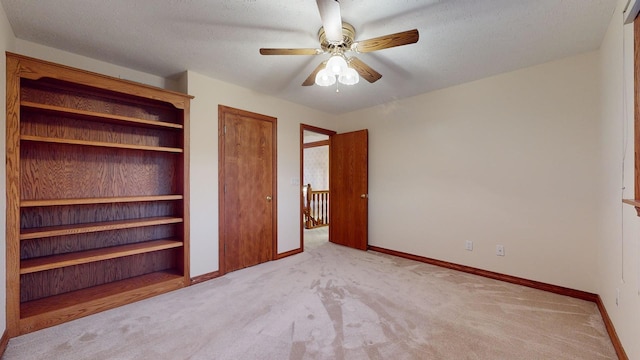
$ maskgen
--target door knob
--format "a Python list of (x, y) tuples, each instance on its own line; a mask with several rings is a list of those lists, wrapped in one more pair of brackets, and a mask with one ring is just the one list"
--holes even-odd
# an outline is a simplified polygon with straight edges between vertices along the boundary
[(359, 196), (363, 199), (367, 198), (369, 196), (366, 194), (362, 194)]
[(272, 199), (272, 197), (268, 195), (267, 194), (266, 199), (269, 203)]

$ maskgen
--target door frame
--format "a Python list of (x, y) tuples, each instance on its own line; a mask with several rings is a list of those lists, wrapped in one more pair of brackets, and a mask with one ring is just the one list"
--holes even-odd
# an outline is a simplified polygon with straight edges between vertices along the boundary
[(273, 123), (272, 134), (272, 165), (273, 169), (272, 174), (272, 204), (273, 208), (272, 215), (272, 252), (270, 262), (277, 258), (278, 245), (277, 238), (277, 211), (278, 213), (277, 198), (277, 118), (249, 111), (239, 109), (219, 104), (218, 107), (218, 222), (218, 241), (219, 245), (218, 250), (218, 269), (220, 276), (226, 274), (225, 257), (225, 219), (224, 184), (225, 176), (224, 161), (225, 157), (224, 124), (224, 113), (233, 113), (258, 118), (264, 121), (269, 121)]
[[(330, 137), (338, 133), (335, 131), (318, 127), (300, 123), (300, 168), (299, 201), (299, 215), (300, 237), (300, 248), (299, 252), (304, 252), (304, 223), (303, 219), (304, 215), (304, 200), (302, 194), (302, 189), (304, 185), (304, 131), (308, 131), (323, 134)], [(329, 154), (331, 150), (330, 142), (329, 143)]]

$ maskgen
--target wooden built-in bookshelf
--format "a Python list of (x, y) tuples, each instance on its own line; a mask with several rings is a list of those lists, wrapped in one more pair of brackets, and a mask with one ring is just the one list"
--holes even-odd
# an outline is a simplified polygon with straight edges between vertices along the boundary
[(186, 286), (189, 282), (188, 124), (190, 96), (10, 53), (7, 53), (7, 327), (10, 337), (23, 334)]

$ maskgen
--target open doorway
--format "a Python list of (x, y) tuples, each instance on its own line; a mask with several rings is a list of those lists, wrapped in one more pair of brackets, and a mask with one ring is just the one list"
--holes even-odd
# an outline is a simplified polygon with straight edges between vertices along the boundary
[(329, 204), (330, 200), (329, 183), (329, 172), (330, 136), (336, 132), (307, 125), (301, 124), (300, 132), (301, 186), (301, 248), (305, 250), (319, 246), (329, 241)]

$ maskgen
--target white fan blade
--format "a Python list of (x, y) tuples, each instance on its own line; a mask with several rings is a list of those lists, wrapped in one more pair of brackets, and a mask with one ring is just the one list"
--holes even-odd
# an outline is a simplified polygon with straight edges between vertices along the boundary
[(340, 12), (340, 8), (338, 0), (316, 0), (326, 37), (327, 41), (331, 43), (342, 43), (343, 39), (341, 15)]

